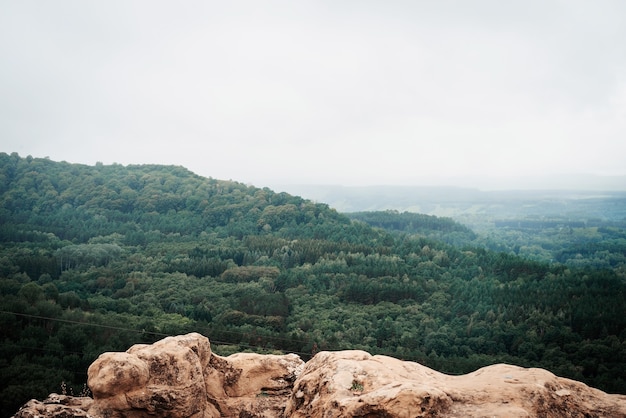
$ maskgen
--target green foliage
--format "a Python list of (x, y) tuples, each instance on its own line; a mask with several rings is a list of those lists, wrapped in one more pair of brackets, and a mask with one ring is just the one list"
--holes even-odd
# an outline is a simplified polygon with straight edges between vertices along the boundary
[(456, 222), (452, 219), (416, 213), (404, 212), (400, 213), (394, 210), (386, 210), (388, 211), (366, 212), (357, 212), (346, 214), (352, 219), (364, 222), (372, 226), (392, 231), (403, 232), (411, 234), (418, 234), (429, 238), (443, 241), (447, 243), (460, 246), (469, 244), (477, 238), (476, 234), (469, 228)]
[[(262, 352), (291, 351), (306, 359), (319, 350), (360, 349), (422, 363), (445, 372), (464, 373), (497, 361), (544, 368), (608, 391), (626, 393), (626, 382), (620, 372), (626, 368), (626, 318), (624, 311), (626, 284), (626, 235), (620, 226), (576, 227), (551, 241), (548, 234), (539, 236), (506, 229), (507, 235), (480, 236), (449, 219), (390, 212), (341, 215), (327, 206), (282, 193), (219, 180), (202, 178), (180, 167), (101, 165), (94, 167), (0, 154), (0, 374), (6, 385), (0, 390), (1, 416), (9, 416), (26, 400), (56, 391), (63, 380), (76, 394), (82, 390), (88, 365), (103, 352), (125, 350), (135, 343), (150, 343), (168, 335), (196, 331), (208, 336), (219, 354), (250, 350)], [(490, 251), (496, 243), (506, 251)], [(548, 252), (553, 261), (543, 259)]]
[(352, 384), (350, 389), (353, 391), (363, 391), (364, 387), (362, 383), (358, 382), (357, 380), (353, 380)]

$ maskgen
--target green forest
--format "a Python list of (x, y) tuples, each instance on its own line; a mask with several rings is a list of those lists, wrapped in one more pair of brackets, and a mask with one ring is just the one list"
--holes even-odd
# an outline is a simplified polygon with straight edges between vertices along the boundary
[(294, 352), (306, 360), (320, 350), (359, 349), (417, 362), (449, 374), (467, 373), (485, 365), (502, 362), (528, 367), (540, 367), (609, 392), (626, 394), (626, 221), (595, 224), (545, 225), (540, 235), (522, 224), (500, 225), (484, 235), (448, 218), (391, 211), (342, 214), (322, 203), (235, 182), (201, 177), (180, 166), (99, 164), (92, 166), (0, 153), (0, 401), (0, 416), (9, 416), (28, 399), (46, 397), (50, 392), (86, 393), (87, 368), (102, 352), (127, 350), (132, 344), (153, 342), (166, 336), (196, 331), (208, 337), (216, 354), (227, 355), (239, 351)]

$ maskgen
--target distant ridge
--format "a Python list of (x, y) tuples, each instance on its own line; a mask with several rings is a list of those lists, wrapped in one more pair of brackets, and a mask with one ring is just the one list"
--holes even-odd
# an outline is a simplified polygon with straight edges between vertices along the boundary
[(372, 193), (398, 193), (405, 192), (440, 199), (476, 198), (478, 196), (495, 196), (499, 193), (515, 192), (520, 193), (548, 193), (561, 195), (565, 193), (575, 193), (584, 197), (610, 193), (626, 193), (626, 176), (602, 176), (590, 174), (563, 174), (543, 177), (496, 177), (488, 179), (480, 178), (454, 178), (417, 180), (411, 183), (408, 179), (404, 185), (392, 184), (366, 185), (350, 185), (287, 183), (271, 185), (273, 189), (290, 193), (317, 200), (324, 201), (326, 196), (341, 193), (355, 194)]
[[(445, 186), (396, 186), (392, 185), (366, 186), (312, 185), (283, 185), (274, 187), (275, 190), (279, 190), (311, 200), (324, 203), (341, 212), (352, 212), (390, 210), (406, 211), (441, 216), (453, 216), (465, 213), (479, 211), (483, 213), (496, 205), (506, 204), (512, 215), (524, 205), (536, 206), (538, 202), (575, 202), (590, 199), (626, 199), (626, 190), (574, 189), (557, 189), (483, 190), (472, 188)], [(621, 177), (626, 181), (626, 177)]]

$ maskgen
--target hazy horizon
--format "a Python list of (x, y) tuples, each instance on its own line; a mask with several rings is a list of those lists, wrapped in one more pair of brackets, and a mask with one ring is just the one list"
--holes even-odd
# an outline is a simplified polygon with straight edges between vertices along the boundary
[[(199, 172), (182, 164), (172, 163), (134, 162), (125, 165), (142, 165), (157, 164), (181, 166), (200, 176), (221, 180), (233, 181), (261, 188), (268, 187), (278, 192), (282, 191), (293, 193), (308, 189), (331, 188), (344, 188), (348, 189), (369, 188), (413, 188), (462, 189), (475, 190), (483, 192), (496, 191), (546, 191), (550, 190), (561, 191), (618, 192), (622, 191), (626, 192), (626, 175), (620, 176), (608, 176), (580, 173), (576, 173), (568, 175), (560, 175), (528, 177), (494, 178), (459, 178), (423, 179), (413, 182), (400, 181), (395, 183), (388, 183), (374, 182), (367, 184), (357, 184), (333, 182), (281, 182), (271, 181), (264, 183), (254, 183), (236, 178), (224, 178)], [(42, 158), (73, 164), (83, 164), (93, 166), (103, 162), (90, 163), (53, 159), (49, 156), (25, 155), (18, 153), (22, 157)], [(18, 151), (0, 150), (5, 153), (10, 154)], [(122, 164), (115, 161), (107, 164)]]
[(471, 179), (457, 178), (452, 178), (421, 182), (407, 183), (400, 182), (396, 183), (376, 183), (361, 185), (330, 183), (271, 183), (274, 188), (288, 191), (311, 187), (380, 188), (386, 187), (409, 188), (448, 188), (471, 189), (481, 191), (544, 191), (551, 190), (574, 191), (626, 191), (626, 176), (599, 176), (580, 173), (580, 174), (548, 176), (544, 177), (525, 177), (496, 179), (478, 178)]
[(501, 2), (497, 1), (377, 2), (194, 1), (180, 3), (140, 0), (102, 2), (10, 0), (0, 3), (0, 150), (76, 163), (163, 164), (181, 165), (202, 176), (237, 181), (263, 187), (283, 184), (390, 185), (454, 186), (484, 189), (574, 187), (582, 180), (587, 187), (619, 187), (626, 173), (626, 56), (619, 40), (626, 38), (626, 3), (615, 0)]

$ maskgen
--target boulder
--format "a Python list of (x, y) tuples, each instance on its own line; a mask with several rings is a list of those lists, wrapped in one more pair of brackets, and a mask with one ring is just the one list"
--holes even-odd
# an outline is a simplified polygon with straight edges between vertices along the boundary
[(123, 353), (104, 353), (88, 368), (88, 385), (93, 393), (94, 403), (88, 412), (94, 416), (119, 417), (144, 417), (149, 416), (172, 417), (192, 417), (197, 418), (219, 416), (215, 407), (207, 403), (207, 395), (204, 377), (204, 369), (208, 364), (211, 354), (210, 344), (207, 338), (199, 334), (189, 334), (182, 336), (165, 338), (151, 345), (135, 345)]
[(52, 393), (45, 400), (41, 401), (33, 399), (26, 403), (12, 418), (93, 418), (87, 412), (94, 400), (88, 397), (78, 397), (62, 395)]
[(166, 338), (151, 345), (136, 345), (123, 353), (103, 353), (88, 369), (88, 381), (94, 400), (88, 412), (95, 417), (177, 417), (203, 418), (227, 416), (243, 416), (273, 417), (281, 415), (297, 374), (304, 368), (304, 362), (295, 354), (281, 355), (237, 354), (223, 358), (212, 353), (208, 338), (196, 333)]
[(362, 351), (343, 351), (339, 352), (320, 352), (309, 362), (295, 383), (292, 394), (286, 405), (285, 416), (290, 418), (319, 417), (395, 417), (399, 418), (434, 417), (626, 417), (626, 396), (610, 395), (575, 381), (557, 377), (546, 370), (501, 364), (485, 367), (467, 375), (453, 376), (442, 374), (419, 364), (379, 355), (374, 356)]

